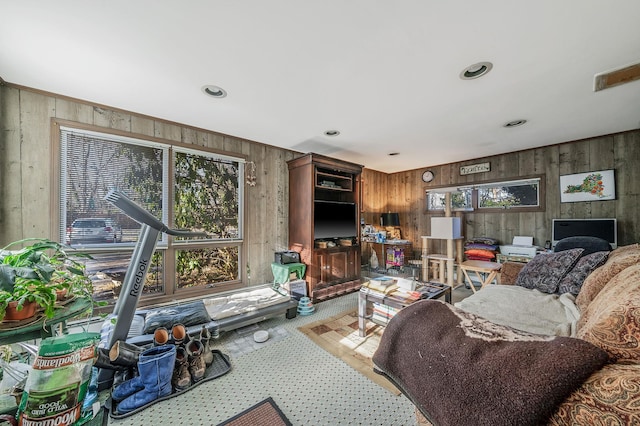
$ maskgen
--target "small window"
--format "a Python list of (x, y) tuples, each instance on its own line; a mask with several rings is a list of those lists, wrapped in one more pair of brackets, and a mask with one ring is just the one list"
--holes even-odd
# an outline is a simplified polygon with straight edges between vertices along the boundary
[[(473, 210), (472, 201), (472, 188), (467, 188), (463, 190), (451, 192), (451, 196), (452, 210), (462, 211)], [(439, 192), (431, 191), (427, 191), (428, 209), (434, 211), (445, 210), (446, 196), (447, 191)]]
[(540, 176), (532, 176), (525, 179), (505, 181), (478, 183), (468, 186), (435, 188), (427, 191), (427, 210), (432, 211), (444, 211), (446, 204), (446, 195), (451, 193), (451, 209), (455, 211), (471, 211), (477, 209), (483, 212), (524, 211), (544, 211), (544, 198), (540, 195), (544, 193), (544, 179)]
[(533, 179), (531, 180), (505, 182), (499, 182), (483, 185), (478, 187), (478, 209), (491, 209), (534, 208), (540, 206), (540, 179)]

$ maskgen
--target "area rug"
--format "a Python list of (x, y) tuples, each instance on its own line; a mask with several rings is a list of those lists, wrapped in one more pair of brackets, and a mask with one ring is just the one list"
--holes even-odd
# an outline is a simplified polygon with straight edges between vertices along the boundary
[(366, 322), (366, 337), (360, 337), (358, 329), (358, 312), (352, 310), (297, 328), (322, 348), (343, 361), (374, 382), (396, 395), (401, 393), (388, 380), (373, 371), (373, 364), (371, 359), (378, 346), (384, 328), (369, 321)]
[(292, 426), (292, 424), (286, 417), (271, 397), (270, 397), (225, 421), (219, 424), (218, 426)]

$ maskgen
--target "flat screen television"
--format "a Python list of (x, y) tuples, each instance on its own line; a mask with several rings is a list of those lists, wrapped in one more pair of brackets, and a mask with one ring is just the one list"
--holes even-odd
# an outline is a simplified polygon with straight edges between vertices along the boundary
[(351, 238), (356, 237), (359, 232), (359, 227), (357, 215), (357, 207), (355, 203), (351, 203), (324, 201), (315, 200), (314, 205), (314, 239)]
[(563, 238), (575, 236), (590, 236), (602, 238), (610, 243), (614, 250), (617, 246), (617, 223), (615, 218), (603, 218), (601, 219), (553, 219), (552, 228), (552, 244), (554, 248), (556, 243)]

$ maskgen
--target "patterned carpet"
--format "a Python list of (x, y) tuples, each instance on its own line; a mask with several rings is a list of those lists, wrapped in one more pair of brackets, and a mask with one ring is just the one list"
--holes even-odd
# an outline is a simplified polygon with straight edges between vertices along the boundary
[(360, 337), (358, 330), (358, 315), (357, 310), (351, 310), (298, 328), (304, 334), (325, 350), (343, 361), (371, 380), (396, 395), (401, 394), (390, 382), (373, 371), (373, 365), (371, 359), (378, 346), (384, 327), (366, 321), (366, 337)]

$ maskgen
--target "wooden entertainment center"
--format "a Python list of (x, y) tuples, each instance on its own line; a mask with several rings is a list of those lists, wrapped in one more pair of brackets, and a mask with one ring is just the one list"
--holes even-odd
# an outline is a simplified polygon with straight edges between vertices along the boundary
[(289, 161), (289, 248), (301, 253), (301, 261), (307, 265), (306, 277), (307, 293), (314, 302), (328, 299), (349, 292), (357, 291), (360, 287), (360, 182), (363, 166), (312, 153)]

